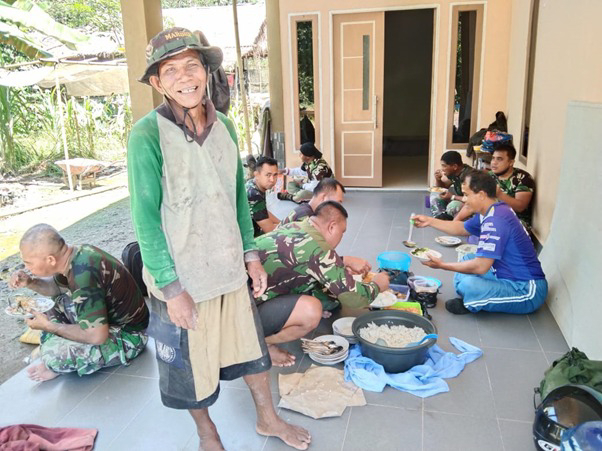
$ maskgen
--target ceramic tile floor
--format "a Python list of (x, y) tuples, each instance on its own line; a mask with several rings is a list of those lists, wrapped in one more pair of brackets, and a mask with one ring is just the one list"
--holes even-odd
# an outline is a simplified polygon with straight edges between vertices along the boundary
[[(568, 348), (549, 310), (545, 307), (535, 314), (524, 316), (489, 314), (454, 316), (445, 311), (443, 301), (453, 296), (452, 273), (432, 270), (413, 260), (411, 269), (417, 274), (437, 276), (444, 283), (437, 307), (431, 311), (440, 335), (439, 345), (450, 352), (449, 335), (483, 348), (484, 356), (468, 366), (458, 377), (448, 380), (450, 392), (423, 399), (388, 388), (382, 393), (365, 392), (368, 406), (347, 409), (341, 418), (314, 420), (286, 409), (279, 412), (284, 419), (309, 428), (313, 437), (311, 450), (420, 450), (431, 451), (454, 450), (525, 451), (533, 449), (531, 433), (533, 387), (538, 384), (545, 369)], [(33, 383), (23, 370), (0, 386), (0, 426), (18, 423), (33, 423), (50, 426), (93, 427), (99, 429), (96, 450), (195, 450), (198, 446), (193, 423), (187, 413), (164, 408), (160, 402), (153, 346), (129, 366), (112, 369), (81, 378), (69, 374), (45, 383)], [(407, 237), (409, 213), (424, 211), (424, 193), (349, 192), (345, 203), (350, 215), (347, 232), (339, 249), (341, 254), (364, 256), (376, 266), (376, 255), (385, 250), (402, 250), (401, 241)], [(249, 391), (241, 380), (223, 383), (220, 398), (210, 410), (227, 450), (264, 450), (289, 449), (276, 439), (257, 436), (254, 429), (254, 408)], [(296, 367), (271, 371), (274, 402), (278, 401), (277, 374), (306, 370), (311, 363), (302, 354), (298, 343), (290, 343), (287, 348), (298, 356)], [(414, 240), (440, 250), (446, 259), (456, 259), (454, 250), (438, 246), (432, 239), (439, 234), (433, 230), (415, 230)], [(330, 333), (331, 320), (323, 320), (315, 334)]]

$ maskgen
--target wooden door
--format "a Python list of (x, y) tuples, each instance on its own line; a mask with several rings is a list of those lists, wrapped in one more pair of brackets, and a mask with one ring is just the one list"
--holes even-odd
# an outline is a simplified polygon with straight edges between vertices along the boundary
[(333, 27), (334, 55), (334, 121), (335, 143), (335, 170), (337, 179), (347, 186), (382, 187), (382, 136), (384, 48), (384, 11), (374, 13), (344, 14), (334, 16)]

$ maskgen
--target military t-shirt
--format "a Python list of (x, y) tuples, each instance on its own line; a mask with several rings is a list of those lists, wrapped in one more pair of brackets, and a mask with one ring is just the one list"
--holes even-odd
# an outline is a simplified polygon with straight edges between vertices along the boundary
[(301, 221), (303, 219), (314, 214), (312, 207), (310, 206), (308, 202), (305, 202), (300, 205), (290, 212), (288, 216), (281, 221), (280, 225), (284, 225), (293, 222)]
[(462, 184), (466, 174), (473, 170), (471, 166), (464, 164), (462, 169), (458, 175), (452, 175), (447, 178), (451, 181), (451, 186), (456, 195), (460, 196), (464, 196), (462, 188)]
[(367, 305), (379, 295), (379, 287), (375, 282), (365, 283), (356, 281), (346, 269), (342, 258), (328, 244), (319, 232), (306, 217), (303, 221), (290, 223), (280, 227), (275, 230), (256, 239), (261, 262), (268, 275), (267, 288), (264, 294), (259, 298), (259, 302), (267, 301), (280, 295), (289, 294), (311, 294), (317, 290), (325, 289), (335, 298), (345, 305), (352, 307), (361, 307)]
[(138, 331), (146, 329), (148, 324), (149, 314), (143, 297), (134, 279), (123, 264), (107, 253), (91, 245), (81, 245), (74, 248), (67, 277), (61, 274), (53, 277), (62, 292), (68, 291), (72, 299), (67, 304), (57, 303), (55, 310), (60, 318), (67, 318), (71, 324), (79, 324), (82, 329), (86, 329), (103, 325), (118, 326), (127, 331)]
[(327, 177), (332, 177), (333, 173), (327, 162), (323, 158), (315, 159), (308, 163), (304, 163), (300, 168), (307, 173), (307, 176), (310, 181), (315, 180), (319, 181)]
[[(489, 173), (496, 181), (504, 193), (512, 197), (516, 197), (516, 193), (521, 192), (529, 192), (533, 193), (535, 188), (535, 182), (531, 175), (527, 172), (518, 168), (514, 168), (511, 176), (507, 179), (501, 179), (491, 171)], [(527, 208), (521, 212), (516, 212), (516, 213), (522, 224), (528, 228), (531, 226), (532, 214), (532, 202), (530, 202)]]
[(264, 233), (258, 223), (258, 221), (264, 220), (269, 218), (267, 207), (265, 192), (262, 192), (257, 185), (254, 178), (252, 178), (246, 182), (245, 186), (251, 215), (253, 223), (255, 237), (262, 235)]

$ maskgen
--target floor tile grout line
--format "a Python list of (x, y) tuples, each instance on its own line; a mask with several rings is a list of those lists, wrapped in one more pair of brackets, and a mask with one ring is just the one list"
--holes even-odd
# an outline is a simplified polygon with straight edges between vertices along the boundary
[(527, 316), (528, 320), (532, 330), (536, 338), (542, 353), (548, 365), (550, 365), (550, 362), (548, 358), (537, 333), (530, 318), (528, 314)]
[(424, 423), (425, 412), (424, 403), (424, 398), (422, 398), (421, 401), (422, 408), (421, 411), (421, 450), (424, 451), (424, 430), (425, 432)]
[[(103, 385), (109, 379), (112, 374), (111, 372), (106, 378), (91, 391), (84, 397), (71, 409), (58, 419), (55, 423), (56, 424), (60, 423), (60, 422), (72, 412), (87, 399)], [(106, 374), (108, 373), (104, 373), (102, 374)]]
[(352, 413), (353, 413), (353, 407), (350, 407), (349, 410), (349, 414), (345, 429), (341, 446), (341, 451), (344, 449), (345, 444), (349, 426), (350, 421)]
[(360, 225), (355, 236), (352, 241), (352, 243), (350, 247), (352, 249), (354, 248), (358, 238), (366, 220), (368, 213), (368, 209), (366, 209)]
[(408, 411), (412, 412), (416, 412), (421, 410), (421, 408), (411, 408), (400, 406), (395, 406), (384, 404), (377, 404), (369, 402), (365, 404), (368, 405), (378, 407), (391, 408), (395, 409)]
[(113, 439), (109, 442), (108, 446), (110, 449), (110, 447), (119, 437), (125, 430), (141, 413), (147, 405), (151, 402), (152, 398), (153, 397), (149, 397), (148, 399), (140, 409), (124, 426)]

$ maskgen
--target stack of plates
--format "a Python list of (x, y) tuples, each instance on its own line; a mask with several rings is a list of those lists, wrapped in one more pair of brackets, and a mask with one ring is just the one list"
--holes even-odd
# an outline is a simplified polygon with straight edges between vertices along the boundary
[(356, 344), (358, 341), (354, 335), (352, 331), (352, 327), (353, 321), (357, 318), (353, 317), (343, 317), (333, 322), (333, 333), (338, 336), (345, 338), (350, 344)]
[(336, 353), (329, 355), (323, 355), (309, 352), (309, 357), (314, 361), (321, 364), (328, 365), (333, 365), (340, 362), (344, 361), (347, 357), (349, 352), (349, 342), (344, 338), (340, 336), (334, 335), (326, 335), (316, 338), (312, 341), (332, 341), (336, 343), (336, 345), (341, 346), (342, 350)]

